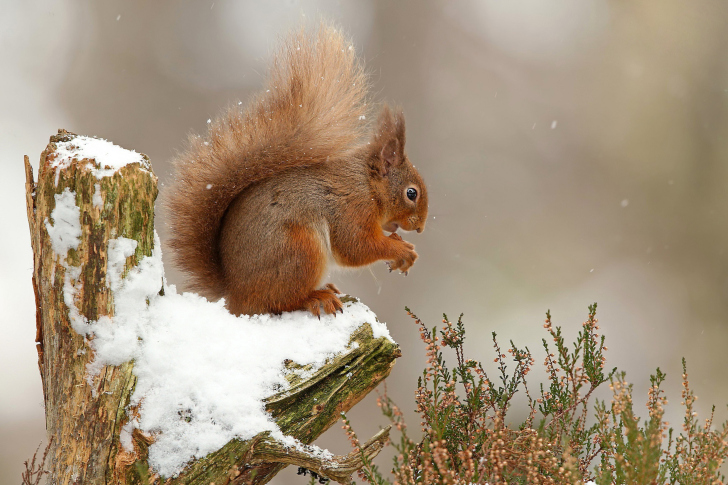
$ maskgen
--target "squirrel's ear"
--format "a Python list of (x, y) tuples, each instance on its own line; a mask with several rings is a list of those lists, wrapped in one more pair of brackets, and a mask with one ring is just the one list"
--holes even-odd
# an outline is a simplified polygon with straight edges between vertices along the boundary
[(383, 176), (387, 175), (390, 168), (398, 165), (401, 160), (399, 153), (399, 144), (397, 138), (393, 138), (388, 140), (382, 148), (379, 155), (380, 163), (380, 174)]
[(389, 107), (385, 105), (378, 119), (378, 125), (376, 133), (375, 154), (378, 160), (378, 168), (381, 175), (386, 176), (390, 169), (400, 164), (404, 158), (404, 153), (403, 153), (405, 137), (404, 116), (400, 110), (394, 116)]

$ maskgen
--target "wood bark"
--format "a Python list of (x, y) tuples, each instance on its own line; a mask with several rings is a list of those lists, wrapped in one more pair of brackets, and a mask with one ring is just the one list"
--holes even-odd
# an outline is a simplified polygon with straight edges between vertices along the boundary
[[(133, 362), (104, 367), (98, 376), (89, 377), (87, 366), (94, 358), (88, 339), (74, 330), (64, 296), (64, 284), (70, 267), (81, 268), (74, 303), (81, 316), (91, 322), (103, 316), (114, 317), (114, 294), (106, 283), (108, 242), (110, 238), (123, 237), (137, 240), (136, 252), (126, 261), (126, 270), (135, 266), (143, 257), (151, 255), (154, 242), (154, 202), (157, 195), (156, 179), (147, 160), (120, 168), (113, 176), (97, 179), (93, 172), (98, 162), (94, 160), (74, 160), (67, 168), (52, 168), (58, 143), (72, 140), (76, 135), (60, 129), (41, 156), (38, 180), (34, 180), (30, 162), (25, 156), (27, 209), (34, 257), (33, 285), (36, 303), (36, 343), (46, 411), (46, 427), (51, 446), (47, 463), (51, 484), (217, 484), (266, 483), (287, 464), (298, 464), (341, 483), (348, 483), (351, 473), (362, 466), (362, 456), (375, 457), (388, 438), (388, 428), (382, 431), (364, 446), (361, 453), (350, 453), (326, 463), (303, 452), (287, 449), (264, 433), (248, 441), (233, 440), (216, 452), (191, 463), (177, 477), (159, 477), (147, 463), (147, 449), (154, 440), (135, 429), (132, 437), (134, 452), (124, 451), (119, 442), (120, 429), (129, 419), (129, 402), (135, 383)], [(291, 372), (290, 387), (266, 400), (266, 407), (283, 432), (307, 444), (311, 443), (387, 376), (400, 353), (396, 345), (384, 338), (373, 338), (371, 327), (365, 323), (350, 338), (359, 345), (333, 358), (310, 378), (303, 381)], [(55, 255), (47, 228), (55, 202), (55, 195), (71, 189), (80, 208), (82, 233), (78, 247), (63, 255)], [(99, 188), (103, 204), (94, 203), (94, 194)], [(305, 363), (286, 362), (289, 368), (305, 367)]]

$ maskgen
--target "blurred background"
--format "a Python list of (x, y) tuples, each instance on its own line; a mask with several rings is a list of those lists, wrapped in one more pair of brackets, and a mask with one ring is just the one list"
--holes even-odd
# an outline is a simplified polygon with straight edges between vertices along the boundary
[[(303, 22), (314, 24), (321, 16), (337, 21), (351, 36), (372, 75), (373, 87), (381, 100), (401, 105), (407, 115), (407, 152), (429, 185), (431, 218), (424, 233), (408, 235), (421, 256), (408, 278), (387, 273), (384, 263), (333, 277), (340, 289), (359, 297), (385, 321), (404, 351), (389, 379), (389, 393), (405, 410), (411, 428), (418, 429), (413, 400), (417, 377), (424, 365), (424, 347), (403, 308), (406, 304), (430, 326), (439, 325), (443, 311), (454, 317), (463, 312), (469, 335), (465, 348), (470, 357), (492, 363), (491, 332), (531, 349), (540, 366), (543, 315), (548, 308), (569, 337), (575, 336), (591, 302), (598, 301), (600, 325), (607, 338), (609, 366), (619, 366), (635, 384), (635, 402), (645, 402), (649, 375), (658, 366), (668, 374), (668, 421), (680, 426), (680, 357), (686, 357), (701, 414), (716, 403), (720, 420), (727, 418), (728, 375), (725, 371), (728, 315), (728, 4), (722, 1), (482, 0), (467, 2), (423, 1), (220, 1), (0, 1), (0, 180), (0, 329), (0, 483), (19, 483), (22, 464), (45, 437), (41, 384), (36, 362), (31, 250), (25, 212), (23, 154), (37, 166), (40, 153), (58, 128), (107, 139), (150, 156), (162, 187), (169, 178), (169, 160), (190, 131), (204, 132), (207, 121), (230, 102), (244, 101), (261, 88), (272, 49), (280, 35)], [(386, 423), (370, 396), (350, 413), (355, 429), (364, 440)], [(338, 425), (316, 442), (340, 455), (350, 450)], [(273, 483), (304, 483), (288, 468)], [(169, 282), (183, 284), (183, 279), (167, 265)], [(164, 214), (158, 214), (157, 229), (165, 239)], [(387, 456), (378, 463), (388, 470)]]

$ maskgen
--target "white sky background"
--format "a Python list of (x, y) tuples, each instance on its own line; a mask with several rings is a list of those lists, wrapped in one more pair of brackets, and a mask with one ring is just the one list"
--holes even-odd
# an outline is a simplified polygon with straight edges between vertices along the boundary
[(0, 18), (0, 59), (5, 68), (0, 80), (0, 144), (3, 148), (0, 160), (6, 180), (0, 193), (0, 205), (4, 208), (2, 212), (2, 236), (0, 242), (0, 321), (4, 338), (3, 348), (0, 354), (0, 387), (13, 392), (0, 392), (0, 421), (24, 421), (43, 417), (42, 391), (37, 382), (37, 367), (33, 369), (32, 363), (38, 359), (33, 344), (35, 337), (35, 304), (30, 280), (32, 273), (32, 255), (25, 208), (23, 155), (28, 154), (37, 168), (39, 155), (48, 141), (39, 136), (42, 131), (50, 134), (69, 120), (53, 101), (53, 90), (63, 77), (71, 46), (69, 42), (47, 42), (43, 37), (42, 32), (54, 30), (60, 38), (73, 38), (73, 8), (58, 1), (51, 7), (34, 8), (30, 3), (13, 2), (3, 6), (3, 14)]
[[(301, 10), (310, 18), (320, 11), (338, 19), (353, 36), (372, 73), (377, 96), (404, 105), (408, 124), (408, 153), (429, 183), (432, 217), (424, 234), (408, 236), (422, 256), (407, 279), (386, 273), (384, 266), (334, 277), (338, 287), (362, 298), (388, 325), (405, 353), (394, 369), (390, 387), (399, 405), (409, 410), (425, 353), (401, 308), (406, 304), (433, 326), (445, 310), (452, 318), (465, 311), (471, 357), (490, 361), (489, 332), (530, 347), (540, 363), (540, 324), (546, 309), (573, 334), (586, 316), (586, 305), (598, 300), (600, 322), (608, 337), (608, 364), (625, 368), (637, 391), (636, 402), (644, 401), (648, 375), (657, 365), (668, 372), (668, 384), (679, 393), (679, 358), (686, 355), (700, 406), (728, 403), (728, 380), (714, 369), (726, 346), (728, 214), (724, 187), (728, 186), (725, 93), (728, 72), (719, 20), (728, 13), (717, 2), (703, 1), (689, 13), (676, 1), (665, 2), (657, 11), (643, 1), (616, 13), (605, 1), (553, 0), (548, 4), (535, 0), (481, 2), (472, 8), (444, 2), (358, 2), (356, 9), (346, 2), (202, 3), (184, 9), (171, 2), (105, 2), (20, 2), (0, 0), (0, 167), (4, 174), (0, 200), (0, 331), (0, 482), (18, 480), (22, 464), (43, 437), (42, 395), (34, 345), (35, 323), (31, 278), (32, 261), (25, 210), (23, 155), (27, 154), (36, 168), (41, 151), (58, 128), (101, 137), (148, 155), (162, 183), (168, 172), (166, 162), (190, 130), (204, 131), (205, 121), (229, 102), (244, 99), (261, 86), (266, 54), (280, 33), (297, 23)], [(372, 435), (383, 422), (370, 399), (357, 406), (359, 435)], [(668, 410), (679, 424), (679, 394), (673, 392)], [(344, 440), (329, 439), (334, 452), (348, 452)]]
[(43, 400), (34, 345), (35, 333), (35, 305), (31, 283), (32, 257), (27, 220), (25, 215), (23, 154), (28, 154), (36, 165), (40, 153), (47, 142), (39, 133), (52, 133), (69, 120), (53, 100), (53, 90), (62, 79), (65, 71), (63, 66), (69, 59), (71, 44), (67, 42), (47, 42), (42, 32), (56, 31), (60, 38), (71, 39), (73, 9), (58, 2), (37, 9), (29, 2), (4, 2), (0, 19), (0, 61), (4, 67), (0, 82), (0, 164), (5, 175), (0, 197), (0, 227), (0, 329), (4, 337), (0, 354), (0, 416), (0, 481), (18, 481), (22, 464), (44, 437), (44, 423)]

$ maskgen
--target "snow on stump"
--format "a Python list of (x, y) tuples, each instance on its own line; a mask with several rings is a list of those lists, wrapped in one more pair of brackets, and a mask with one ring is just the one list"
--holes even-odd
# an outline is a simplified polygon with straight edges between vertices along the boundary
[(387, 376), (400, 352), (385, 328), (368, 308), (353, 298), (343, 297), (344, 313), (319, 319), (305, 312), (235, 317), (225, 310), (222, 302), (211, 303), (193, 293), (180, 294), (165, 281), (159, 241), (154, 230), (154, 201), (157, 195), (156, 178), (147, 157), (100, 140), (59, 130), (42, 154), (37, 183), (25, 156), (27, 206), (34, 260), (33, 285), (37, 304), (36, 340), (46, 413), (46, 427), (51, 446), (47, 464), (51, 483), (66, 484), (211, 484), (266, 483), (287, 464), (299, 465), (340, 483), (350, 483), (352, 473), (362, 466), (362, 457), (375, 457), (388, 438), (389, 428), (380, 431), (360, 451), (337, 457), (310, 444)]

